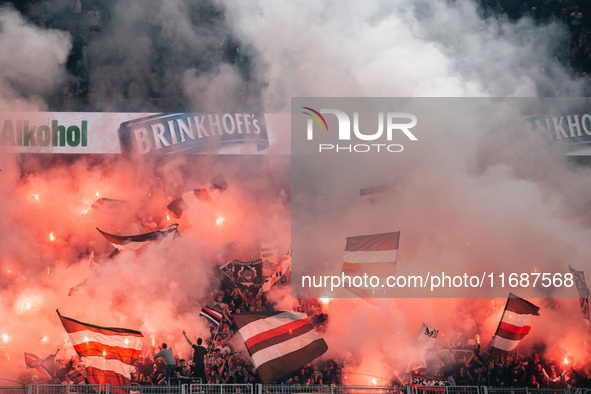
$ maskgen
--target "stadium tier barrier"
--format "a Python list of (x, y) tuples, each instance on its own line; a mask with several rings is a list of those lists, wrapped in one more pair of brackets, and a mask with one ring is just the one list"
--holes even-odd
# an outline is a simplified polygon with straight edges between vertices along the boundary
[(0, 387), (0, 394), (591, 394), (591, 388), (566, 388), (562, 389), (544, 388), (507, 388), (479, 386), (422, 386), (418, 385), (398, 387), (359, 386), (303, 385), (280, 384), (276, 385), (262, 384), (204, 384), (162, 385), (143, 385), (135, 384), (128, 386), (92, 385), (50, 385), (30, 385), (24, 386)]

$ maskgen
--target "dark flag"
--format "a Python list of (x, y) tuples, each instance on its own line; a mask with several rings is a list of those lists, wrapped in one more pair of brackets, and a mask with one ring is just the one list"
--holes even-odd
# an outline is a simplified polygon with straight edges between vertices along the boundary
[(511, 293), (510, 292), (502, 317), (491, 345), (493, 351), (502, 352), (508, 352), (514, 350), (519, 344), (522, 339), (530, 332), (534, 316), (538, 315), (539, 307)]
[(380, 195), (383, 195), (390, 191), (394, 189), (399, 182), (389, 182), (386, 183), (370, 187), (360, 189), (360, 196), (364, 199), (368, 199), (376, 197)]
[(580, 306), (586, 323), (588, 326), (590, 322), (589, 307), (589, 297), (590, 293), (589, 289), (586, 284), (584, 273), (585, 272), (576, 270), (569, 265), (569, 269), (573, 275), (573, 279), (576, 285), (580, 299)]
[(254, 286), (262, 286), (262, 259), (246, 262), (235, 260), (227, 263), (223, 266), (219, 267), (220, 270), (237, 285), (245, 287)]
[(172, 239), (180, 237), (180, 234), (177, 229), (178, 224), (174, 224), (166, 228), (143, 234), (122, 236), (107, 233), (97, 228), (97, 229), (111, 244), (121, 252), (128, 251), (132, 251), (138, 254), (142, 251), (149, 245), (153, 243), (158, 243), (164, 247), (168, 246)]
[(309, 363), (326, 352), (328, 348), (327, 344), (314, 328), (305, 313), (272, 311), (274, 312), (265, 312), (237, 314), (233, 316), (241, 336), (263, 383), (271, 383)]

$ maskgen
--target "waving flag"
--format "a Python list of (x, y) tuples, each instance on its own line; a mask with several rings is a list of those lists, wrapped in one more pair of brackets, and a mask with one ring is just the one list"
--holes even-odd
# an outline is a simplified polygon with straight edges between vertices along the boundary
[(107, 198), (99, 198), (92, 204), (91, 208), (95, 209), (104, 213), (111, 214), (118, 214), (121, 210), (125, 208), (129, 201), (123, 200)]
[(415, 346), (419, 349), (427, 350), (434, 347), (435, 342), (439, 332), (439, 330), (433, 327), (423, 323), (416, 341)]
[(264, 282), (262, 286), (262, 291), (265, 292), (269, 291), (274, 284), (281, 279), (282, 276), (286, 274), (289, 270), (291, 266), (291, 248), (290, 248), (287, 255), (282, 258), (275, 268), (273, 272)]
[(393, 274), (396, 261), (400, 232), (393, 232), (380, 234), (357, 236), (347, 238), (346, 246), (343, 261), (343, 272), (347, 275), (357, 275), (365, 273), (369, 276), (374, 275), (380, 277), (384, 277)]
[(59, 317), (75, 350), (86, 366), (86, 375), (90, 384), (130, 385), (132, 366), (140, 355), (143, 337), (141, 332), (128, 329), (102, 327), (78, 321), (70, 318), (64, 317), (57, 311)]
[(223, 313), (220, 311), (208, 306), (203, 306), (199, 314), (199, 316), (205, 317), (209, 322), (215, 326), (219, 326), (223, 318)]
[[(84, 279), (83, 281), (79, 283), (75, 286), (70, 288), (68, 295), (69, 296), (71, 296), (80, 290), (87, 290), (88, 286), (87, 279)], [(89, 269), (92, 270), (94, 269), (97, 263), (95, 256), (94, 249), (92, 248), (90, 249), (89, 258)]]
[(199, 201), (211, 201), (218, 198), (224, 190), (226, 190), (228, 186), (222, 175), (219, 175), (210, 181), (210, 186), (206, 188), (200, 188), (185, 193), (171, 202), (167, 207), (172, 212), (178, 217), (180, 218), (183, 212)]
[(504, 352), (509, 352), (516, 348), (522, 339), (530, 332), (534, 316), (538, 315), (539, 307), (511, 293), (510, 292), (502, 317), (491, 345), (493, 350)]
[(180, 234), (177, 229), (178, 224), (174, 224), (164, 229), (143, 234), (124, 236), (109, 234), (97, 228), (97, 229), (111, 244), (121, 252), (128, 251), (132, 251), (139, 255), (147, 246), (153, 243), (157, 243), (161, 246), (165, 247), (169, 245), (170, 241), (175, 238), (180, 237)]
[(434, 347), (436, 339), (439, 333), (439, 330), (424, 323), (422, 325), (415, 343), (415, 347), (419, 354), (420, 361), (414, 362), (410, 364), (407, 368), (406, 373), (410, 372), (412, 370), (422, 368), (426, 368), (426, 360), (425, 358), (426, 352)]
[[(400, 232), (392, 232), (388, 233), (347, 237), (343, 260), (342, 273), (348, 276), (362, 276), (365, 274), (382, 278), (394, 275), (396, 263)], [(371, 287), (362, 287), (348, 286), (347, 289), (352, 293), (362, 298), (371, 303), (370, 299), (383, 297), (387, 296), (387, 289), (378, 289)]]
[(30, 369), (35, 368), (40, 375), (42, 380), (51, 380), (56, 378), (55, 374), (56, 370), (56, 366), (54, 360), (57, 353), (48, 356), (44, 359), (42, 359), (36, 355), (31, 353), (25, 352), (24, 354), (26, 367)]
[(583, 271), (579, 271), (573, 268), (569, 264), (569, 269), (573, 275), (573, 278), (577, 288), (579, 294), (580, 300), (580, 306), (586, 323), (588, 326), (590, 322), (589, 307), (589, 298), (590, 292), (588, 287), (587, 287)]
[(247, 287), (252, 286), (262, 286), (262, 259), (257, 259), (259, 260), (245, 262), (237, 260), (229, 262), (219, 268), (228, 278), (238, 285)]
[(383, 195), (390, 191), (394, 189), (399, 182), (389, 182), (371, 187), (369, 187), (360, 189), (360, 195), (362, 199), (367, 199), (374, 198), (380, 195)]
[(309, 363), (326, 352), (328, 346), (321, 336), (316, 332), (306, 314), (294, 312), (275, 312), (264, 312), (237, 314), (233, 317), (250, 355), (263, 383), (271, 383)]

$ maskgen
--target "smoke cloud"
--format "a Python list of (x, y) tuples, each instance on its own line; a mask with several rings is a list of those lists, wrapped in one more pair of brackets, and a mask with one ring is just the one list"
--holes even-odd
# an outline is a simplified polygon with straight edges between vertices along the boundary
[[(533, 269), (564, 272), (569, 263), (586, 271), (589, 231), (587, 197), (591, 188), (589, 169), (569, 162), (561, 153), (533, 151), (499, 127), (481, 128), (482, 123), (503, 125), (503, 112), (490, 114), (477, 113), (459, 129), (433, 134), (387, 168), (376, 169), (368, 179), (360, 169), (337, 173), (329, 180), (309, 177), (310, 187), (321, 191), (319, 197), (290, 189), (290, 158), (285, 155), (202, 155), (144, 159), (129, 157), (1, 155), (0, 317), (0, 369), (5, 379), (18, 380), (24, 373), (23, 352), (30, 351), (43, 357), (59, 348), (63, 359), (73, 354), (55, 312), (90, 323), (139, 329), (146, 335), (145, 350), (164, 341), (186, 358), (190, 351), (180, 332), (186, 328), (191, 336), (209, 337), (209, 326), (196, 315), (218, 283), (221, 246), (234, 240), (231, 259), (257, 259), (261, 240), (276, 242), (282, 251), (290, 248), (290, 201), (311, 206), (310, 225), (343, 237), (326, 239), (326, 250), (310, 263), (310, 269), (338, 270), (346, 236), (401, 229), (402, 235), (397, 270), (402, 274), (432, 265), (505, 270), (518, 265), (525, 273)], [(564, 26), (536, 24), (528, 17), (515, 22), (502, 17), (484, 19), (473, 1), (348, 1), (281, 3), (271, 1), (221, 2), (195, 9), (191, 2), (119, 1), (104, 16), (103, 30), (87, 40), (91, 86), (90, 108), (103, 111), (159, 110), (160, 101), (146, 98), (155, 91), (186, 112), (245, 109), (281, 115), (272, 132), (272, 146), (289, 146), (289, 99), (300, 96), (467, 97), (521, 97), (583, 95), (585, 82), (575, 79), (552, 59), (555, 46), (565, 35)], [(441, 329), (437, 346), (457, 346), (479, 336), (485, 349), (496, 329), (505, 299), (379, 299), (376, 306), (361, 300), (329, 300), (321, 304), (329, 317), (324, 334), (330, 349), (327, 356), (344, 360), (352, 382), (368, 384), (367, 375), (388, 380), (405, 370), (419, 327), (424, 322)], [(0, 58), (0, 105), (8, 110), (47, 110), (43, 97), (73, 76), (64, 67), (73, 39), (61, 31), (36, 27), (8, 6), (0, 9), (0, 49), (10, 55)], [(168, 250), (107, 259), (112, 247), (95, 229), (123, 235), (139, 234), (152, 222), (162, 225), (176, 222), (166, 218), (166, 205), (181, 193), (204, 185), (217, 174), (223, 174), (230, 186), (220, 201), (195, 207), (177, 220), (182, 237)], [(583, 341), (587, 334), (576, 299), (547, 300), (545, 293), (532, 301), (543, 308), (523, 348), (545, 349), (548, 358), (585, 360)], [(358, 189), (392, 179), (399, 183), (394, 191), (373, 203), (358, 200)], [(126, 200), (126, 208), (111, 214), (89, 208), (99, 196)], [(235, 39), (248, 64), (239, 67), (226, 61), (222, 50), (227, 39)], [(280, 310), (297, 306), (288, 287), (276, 287), (268, 295)], [(93, 248), (98, 264), (89, 269), (89, 254)], [(68, 297), (71, 288), (82, 283), (82, 289)], [(66, 12), (65, 6), (56, 3), (55, 12)], [(221, 227), (215, 223), (220, 214), (226, 219)], [(167, 72), (155, 74), (154, 63)]]

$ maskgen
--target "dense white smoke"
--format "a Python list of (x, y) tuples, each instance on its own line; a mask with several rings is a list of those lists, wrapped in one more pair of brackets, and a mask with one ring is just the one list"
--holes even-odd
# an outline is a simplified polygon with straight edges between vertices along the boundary
[(48, 30), (29, 24), (17, 11), (6, 5), (0, 7), (0, 40), (3, 55), (0, 60), (0, 107), (4, 110), (27, 110), (31, 111), (46, 109), (47, 105), (43, 102), (42, 97), (60, 84), (66, 77), (63, 73), (63, 69), (70, 46), (70, 41), (67, 34), (58, 30)]

